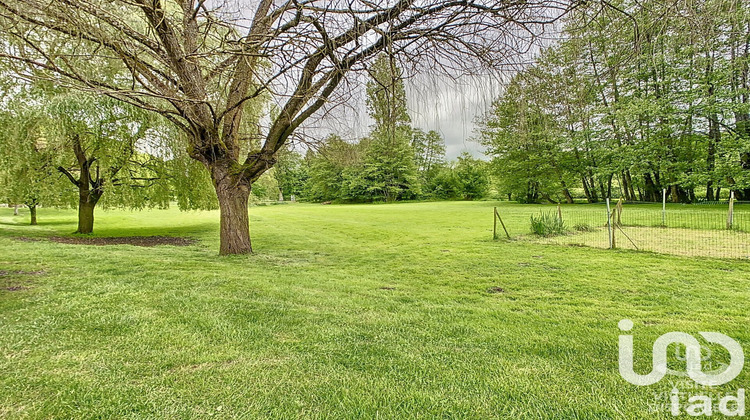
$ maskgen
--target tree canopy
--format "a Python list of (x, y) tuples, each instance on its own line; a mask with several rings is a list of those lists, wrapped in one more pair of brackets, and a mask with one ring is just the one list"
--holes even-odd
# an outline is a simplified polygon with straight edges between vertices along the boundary
[(717, 201), (723, 192), (734, 191), (738, 199), (750, 200), (750, 93), (748, 66), (750, 62), (750, 4), (740, 0), (674, 1), (638, 1), (622, 0), (613, 3), (610, 9), (581, 8), (566, 16), (563, 40), (546, 48), (534, 65), (515, 75), (502, 96), (494, 104), (481, 126), (480, 138), (492, 156), (504, 190), (525, 201), (536, 201), (542, 198), (570, 200), (570, 188), (580, 188), (588, 201), (595, 202), (605, 197), (621, 196), (628, 200), (661, 201), (661, 189), (668, 189), (672, 202)]

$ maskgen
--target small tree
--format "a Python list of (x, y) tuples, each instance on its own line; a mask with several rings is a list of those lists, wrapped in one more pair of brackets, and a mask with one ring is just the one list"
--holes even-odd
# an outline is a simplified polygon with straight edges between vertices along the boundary
[(445, 163), (445, 151), (446, 153), (445, 141), (439, 133), (433, 130), (426, 133), (421, 129), (418, 128), (413, 130), (411, 143), (415, 153), (415, 163), (423, 180), (431, 176), (436, 168)]
[(25, 105), (27, 97), (21, 97), (6, 103), (6, 107), (0, 114), (0, 164), (2, 168), (0, 176), (4, 201), (24, 204), (29, 208), (31, 225), (37, 225), (37, 206), (42, 205), (51, 207), (71, 205), (72, 197), (65, 183), (58, 174), (56, 168), (59, 157), (44, 135), (42, 117), (38, 111)]
[(372, 195), (381, 197), (386, 201), (394, 201), (400, 199), (414, 198), (421, 193), (420, 184), (413, 156), (413, 151), (406, 137), (402, 136), (395, 139), (384, 137), (382, 132), (375, 132), (365, 155), (363, 177), (369, 191)]
[(479, 199), (484, 197), (488, 194), (489, 188), (489, 176), (488, 178), (486, 163), (478, 159), (472, 158), (469, 153), (464, 152), (458, 157), (455, 169), (457, 177), (460, 181), (462, 198), (469, 200)]
[(416, 196), (420, 192), (413, 149), (411, 145), (412, 131), (410, 125), (411, 120), (407, 110), (407, 100), (401, 71), (396, 64), (393, 55), (381, 54), (375, 61), (369, 70), (371, 78), (367, 85), (367, 105), (369, 114), (375, 121), (371, 135), (371, 140), (365, 156), (364, 169), (364, 178), (369, 190), (373, 195), (381, 196), (387, 201)]
[(95, 208), (107, 191), (112, 191), (107, 200), (109, 206), (140, 208), (148, 206), (167, 207), (171, 194), (164, 178), (164, 156), (165, 151), (157, 130), (159, 117), (111, 98), (73, 93), (59, 93), (45, 98), (43, 110), (49, 146), (57, 151), (61, 163), (56, 168), (76, 187), (78, 194), (78, 225), (76, 233), (88, 234), (93, 232)]

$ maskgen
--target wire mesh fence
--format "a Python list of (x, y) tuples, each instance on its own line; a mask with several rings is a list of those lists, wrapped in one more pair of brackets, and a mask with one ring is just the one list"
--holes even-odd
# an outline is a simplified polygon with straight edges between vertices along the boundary
[(700, 205), (625, 204), (616, 202), (609, 205), (578, 205), (564, 206), (547, 212), (547, 220), (551, 216), (562, 222), (562, 233), (548, 235), (530, 232), (519, 236), (523, 239), (543, 243), (648, 251), (674, 255), (750, 259), (750, 203), (731, 203)]

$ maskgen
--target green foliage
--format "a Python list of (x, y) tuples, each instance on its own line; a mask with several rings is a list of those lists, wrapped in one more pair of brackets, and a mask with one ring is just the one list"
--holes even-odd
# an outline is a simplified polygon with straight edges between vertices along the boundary
[(446, 149), (444, 140), (440, 134), (433, 130), (426, 133), (421, 129), (417, 128), (412, 130), (412, 136), (411, 143), (415, 156), (415, 163), (423, 181), (430, 177), (434, 170), (445, 163), (445, 155)]
[(560, 235), (567, 233), (567, 229), (563, 220), (559, 219), (555, 213), (550, 211), (551, 212), (540, 212), (539, 216), (532, 215), (530, 216), (531, 228), (532, 233), (537, 235), (546, 237)]
[(489, 186), (489, 180), (484, 162), (478, 159), (474, 159), (466, 151), (458, 157), (455, 169), (456, 175), (460, 182), (462, 199), (470, 200), (479, 199), (484, 197), (488, 194)]
[(460, 155), (456, 161), (449, 164), (435, 165), (430, 171), (430, 175), (425, 178), (423, 189), (425, 195), (432, 198), (454, 200), (474, 200), (486, 197), (489, 192), (489, 176), (488, 165), (481, 160), (473, 158), (465, 152)]
[(356, 191), (355, 197), (362, 191), (356, 186), (360, 183), (357, 174), (361, 172), (362, 164), (362, 144), (350, 144), (334, 134), (324, 140), (316, 152), (311, 151), (306, 159), (309, 163), (309, 177), (307, 188), (309, 198), (316, 201), (328, 201), (354, 199), (352, 191)]
[(306, 184), (310, 175), (308, 166), (302, 155), (290, 146), (286, 146), (277, 153), (277, 162), (274, 168), (274, 175), (276, 179), (280, 190), (286, 200), (287, 200), (293, 195), (298, 199), (306, 197)]
[(628, 200), (660, 201), (662, 188), (671, 189), (670, 201), (690, 202), (704, 197), (710, 200), (726, 197), (730, 188), (741, 198), (750, 200), (750, 127), (749, 52), (750, 3), (733, 0), (719, 0), (686, 5), (683, 13), (671, 14), (671, 2), (622, 0), (616, 6), (628, 15), (586, 4), (567, 16), (563, 40), (545, 49), (533, 65), (516, 74), (480, 125), (479, 137), (491, 157), (501, 193), (510, 193), (521, 202), (570, 201), (575, 190), (590, 202), (621, 196)]
[(427, 179), (424, 185), (424, 190), (430, 197), (438, 199), (456, 200), (462, 198), (463, 186), (462, 180), (458, 176), (454, 168), (448, 165), (444, 165), (433, 169), (433, 175)]
[(279, 185), (277, 179), (274, 174), (274, 167), (272, 169), (266, 172), (257, 180), (253, 183), (251, 193), (251, 202), (262, 202), (277, 201), (279, 194)]
[(0, 114), (0, 186), (0, 199), (7, 203), (33, 206), (40, 205), (48, 207), (63, 206), (72, 206), (76, 197), (69, 184), (56, 169), (60, 161), (60, 157), (46, 139), (43, 128), (43, 118), (38, 111), (25, 105), (24, 101), (11, 101)]
[(379, 197), (386, 201), (415, 198), (420, 194), (421, 189), (416, 166), (414, 162), (414, 152), (406, 136), (389, 137), (382, 131), (376, 131), (368, 145), (363, 161), (363, 179), (367, 187), (368, 193), (375, 197)]
[(180, 210), (209, 210), (218, 209), (218, 202), (210, 175), (204, 166), (197, 161), (189, 157), (187, 152), (183, 150), (185, 144), (179, 140), (179, 133), (175, 133), (175, 145), (171, 148), (173, 157), (166, 162), (167, 169), (171, 178), (170, 183), (173, 189), (172, 193)]
[(569, 184), (569, 168), (570, 152), (564, 150), (564, 144), (558, 139), (556, 122), (543, 110), (544, 104), (539, 102), (546, 100), (540, 86), (528, 83), (538, 80), (517, 75), (508, 87), (504, 96), (494, 103), (489, 116), (483, 121), (481, 142), (487, 147), (487, 154), (494, 157), (493, 167), (500, 180), (501, 192), (513, 194), (520, 203), (537, 203), (542, 199), (557, 195), (561, 186)]

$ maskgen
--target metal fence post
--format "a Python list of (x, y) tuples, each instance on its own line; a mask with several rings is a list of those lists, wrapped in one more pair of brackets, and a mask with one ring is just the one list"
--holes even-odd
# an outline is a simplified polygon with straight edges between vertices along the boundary
[(663, 203), (662, 210), (662, 226), (666, 226), (666, 201), (667, 189), (663, 189), (663, 200), (662, 205)]
[(734, 206), (735, 195), (734, 191), (731, 191), (730, 196), (729, 204), (729, 208), (727, 222), (727, 229), (729, 230), (733, 229), (733, 222), (734, 216), (733, 212)]

